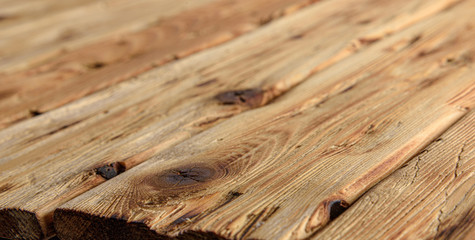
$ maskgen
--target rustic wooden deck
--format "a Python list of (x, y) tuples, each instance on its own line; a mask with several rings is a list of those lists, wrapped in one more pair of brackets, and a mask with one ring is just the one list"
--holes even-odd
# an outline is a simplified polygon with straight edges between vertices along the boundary
[(0, 238), (15, 239), (284, 239), (475, 239), (475, 109), (475, 0), (139, 0), (135, 1), (119, 0), (0, 0)]

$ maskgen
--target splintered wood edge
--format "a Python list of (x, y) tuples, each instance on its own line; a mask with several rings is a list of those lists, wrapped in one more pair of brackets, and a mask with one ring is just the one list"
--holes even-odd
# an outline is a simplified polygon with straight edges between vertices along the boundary
[(0, 238), (4, 237), (10, 239), (41, 239), (44, 237), (42, 229), (37, 217), (35, 213), (19, 209), (0, 209), (0, 234)]
[[(63, 239), (142, 239), (155, 239), (162, 240), (170, 239), (170, 237), (160, 234), (150, 229), (144, 222), (129, 222), (119, 217), (108, 217), (108, 218), (84, 213), (68, 209), (57, 209), (54, 214), (54, 223), (58, 238)], [(67, 222), (70, 224), (63, 224)]]

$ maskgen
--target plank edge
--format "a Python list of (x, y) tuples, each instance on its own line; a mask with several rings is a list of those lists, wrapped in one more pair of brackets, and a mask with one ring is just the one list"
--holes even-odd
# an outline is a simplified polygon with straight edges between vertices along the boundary
[(35, 213), (21, 209), (11, 208), (0, 209), (0, 237), (4, 237), (8, 239), (41, 239), (44, 237), (42, 228), (38, 219)]
[(159, 234), (151, 229), (143, 222), (129, 222), (119, 217), (103, 217), (90, 214), (87, 214), (73, 210), (60, 208), (55, 210), (54, 215), (54, 225), (57, 235), (61, 239), (140, 239), (152, 239), (165, 240), (170, 238), (164, 235)]

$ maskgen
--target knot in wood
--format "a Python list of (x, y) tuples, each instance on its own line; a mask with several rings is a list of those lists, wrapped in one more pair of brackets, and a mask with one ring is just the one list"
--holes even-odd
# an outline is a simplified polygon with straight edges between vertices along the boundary
[(187, 185), (199, 182), (205, 182), (211, 178), (213, 170), (209, 168), (184, 168), (186, 169), (181, 169), (173, 170), (168, 174), (165, 175), (166, 181), (173, 184), (183, 185)]
[(196, 185), (206, 183), (216, 178), (217, 173), (215, 169), (209, 166), (195, 165), (193, 166), (186, 166), (173, 169), (167, 170), (163, 172), (157, 176), (150, 176), (146, 178), (147, 184), (157, 189), (177, 189), (181, 187), (195, 186)]
[(231, 104), (246, 105), (251, 107), (252, 108), (258, 107), (262, 105), (263, 103), (263, 98), (264, 92), (260, 89), (248, 89), (244, 90), (237, 90), (225, 92), (218, 94), (215, 98), (224, 104)]
[(95, 172), (107, 180), (111, 179), (111, 178), (115, 177), (125, 171), (125, 166), (118, 162), (114, 162), (114, 163), (109, 164), (95, 169)]
[(349, 205), (346, 201), (342, 200), (336, 200), (329, 202), (328, 208), (329, 210), (330, 221), (336, 218), (344, 212), (349, 206)]

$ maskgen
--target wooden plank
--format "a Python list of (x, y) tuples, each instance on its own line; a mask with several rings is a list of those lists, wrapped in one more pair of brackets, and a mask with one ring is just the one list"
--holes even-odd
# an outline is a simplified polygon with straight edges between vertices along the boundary
[[(156, 12), (156, 17), (160, 18), (157, 23), (144, 30), (131, 34), (117, 34), (102, 41), (84, 46), (72, 51), (67, 51), (59, 56), (34, 68), (12, 74), (6, 74), (0, 75), (0, 83), (3, 87), (0, 93), (0, 128), (4, 128), (18, 121), (35, 116), (63, 105), (74, 100), (109, 86), (137, 75), (142, 72), (176, 59), (227, 41), (252, 30), (272, 20), (288, 14), (315, 1), (313, 0), (272, 0), (238, 1), (221, 0), (211, 1), (207, 0), (193, 1), (180, 1), (180, 5), (172, 1), (167, 2), (174, 5), (175, 10), (163, 6), (159, 7), (168, 11)], [(114, 25), (107, 25), (111, 28), (123, 22), (114, 20)], [(32, 54), (36, 52), (31, 49), (26, 49), (26, 54)], [(99, 34), (92, 32), (92, 37), (97, 38)], [(28, 24), (37, 27), (36, 22)], [(83, 17), (82, 12), (78, 12), (79, 17)], [(157, 9), (154, 5), (149, 9)], [(60, 45), (54, 44), (55, 49)]]
[[(59, 55), (64, 50), (77, 48), (78, 46), (96, 41), (102, 38), (141, 29), (156, 21), (187, 9), (205, 4), (214, 0), (186, 0), (178, 2), (167, 0), (140, 0), (136, 1), (111, 0), (107, 1), (95, 1), (90, 4), (47, 15), (35, 20), (9, 26), (0, 29), (0, 47), (1, 51), (0, 66), (0, 72), (10, 72), (26, 68), (50, 57)], [(166, 11), (157, 11), (157, 9), (166, 9)]]
[(313, 239), (472, 239), (475, 220), (475, 112), (472, 111), (403, 167), (378, 184), (365, 194), (344, 213), (315, 236)]
[(303, 239), (311, 236), (366, 191), (417, 153), (467, 112), (474, 105), (473, 60), (475, 30), (466, 27), (474, 22), (469, 18), (475, 1), (466, 1), (431, 19), (385, 39), (325, 70), (285, 94), (267, 106), (240, 114), (156, 156), (68, 202), (55, 211), (55, 227), (60, 238), (75, 239), (153, 236), (212, 237), (261, 239)]
[[(381, 12), (389, 5), (372, 0), (360, 0), (351, 8), (338, 8), (347, 1), (330, 1), (320, 3), (232, 42), (150, 72), (133, 81), (129, 81), (64, 107), (18, 124), (0, 132), (0, 167), (0, 186), (6, 186), (0, 196), (0, 205), (10, 221), (19, 222), (40, 220), (30, 225), (42, 226), (44, 233), (52, 232), (50, 225), (53, 211), (57, 206), (105, 181), (95, 170), (118, 161), (127, 170), (152, 156), (241, 112), (264, 105), (277, 96), (284, 93), (314, 72), (322, 69), (372, 44), (354, 46), (378, 26), (391, 26), (380, 33), (399, 31), (426, 15), (427, 5), (422, 1), (415, 10), (408, 14), (408, 8), (413, 9), (415, 5), (399, 2), (392, 3), (396, 10), (390, 14)], [(241, 94), (250, 101), (246, 103), (230, 98), (221, 97), (221, 101), (237, 103), (224, 105), (214, 98), (217, 93), (236, 90), (255, 89)], [(439, 11), (448, 6), (446, 1), (429, 3)], [(10, 217), (18, 213), (13, 209), (20, 209), (31, 217)], [(22, 230), (2, 230), (11, 234), (27, 233)], [(361, 20), (371, 16), (373, 22), (361, 24)], [(339, 92), (339, 88), (329, 92), (328, 97)], [(332, 16), (333, 21), (327, 21)]]
[(0, 3), (1, 7), (0, 12), (0, 29), (13, 26), (14, 25), (36, 20), (47, 15), (53, 14), (89, 4), (95, 0), (81, 0), (59, 1), (37, 0), (2, 0)]
[[(34, 144), (44, 144), (46, 138), (71, 126), (85, 121), (94, 116), (96, 117), (85, 125), (85, 129), (98, 124), (102, 120), (101, 115), (113, 108), (118, 112), (140, 103), (140, 110), (147, 109), (146, 115), (152, 117), (169, 115), (180, 110), (180, 106), (187, 106), (194, 102), (204, 101), (214, 103), (208, 99), (221, 91), (258, 88), (275, 97), (302, 81), (305, 77), (330, 65), (364, 48), (360, 41), (365, 42), (366, 36), (373, 36), (372, 30), (379, 26), (389, 26), (378, 31), (383, 35), (390, 34), (391, 30), (404, 28), (425, 14), (428, 6), (421, 3), (413, 3), (419, 7), (415, 10), (411, 4), (407, 10), (402, 3), (393, 7), (402, 10), (389, 15), (379, 13), (386, 5), (368, 1), (363, 1), (354, 9), (350, 9), (344, 13), (357, 12), (351, 21), (344, 26), (339, 24), (345, 17), (330, 22), (325, 19), (335, 12), (323, 15), (320, 5), (289, 21), (281, 22), (273, 27), (245, 37), (233, 43), (225, 45), (182, 62), (170, 65), (148, 73), (137, 79), (117, 86), (50, 113), (39, 116), (32, 120), (26, 121), (1, 132), (0, 137), (0, 162), (10, 161), (18, 151), (29, 151)], [(218, 112), (221, 117), (247, 109), (249, 106), (232, 107), (227, 112), (223, 106), (205, 106), (213, 109), (206, 113), (196, 115), (196, 119), (207, 119), (212, 112)], [(135, 122), (142, 117), (133, 112), (121, 117), (129, 122)], [(431, 2), (429, 6), (437, 6), (439, 11), (448, 5), (446, 1)], [(373, 23), (361, 25), (361, 19), (371, 16)], [(307, 21), (308, 25), (298, 26), (299, 21)], [(321, 17), (315, 18), (312, 11), (316, 11)], [(407, 14), (408, 9), (413, 10), (411, 14)], [(197, 107), (190, 107), (185, 112)], [(115, 127), (107, 129), (112, 132)], [(184, 116), (175, 115), (180, 119)], [(263, 49), (262, 43), (267, 43)], [(372, 13), (366, 10), (373, 9)], [(273, 44), (269, 43), (272, 38)], [(174, 93), (164, 94), (171, 91)], [(287, 59), (281, 57), (285, 55)]]

